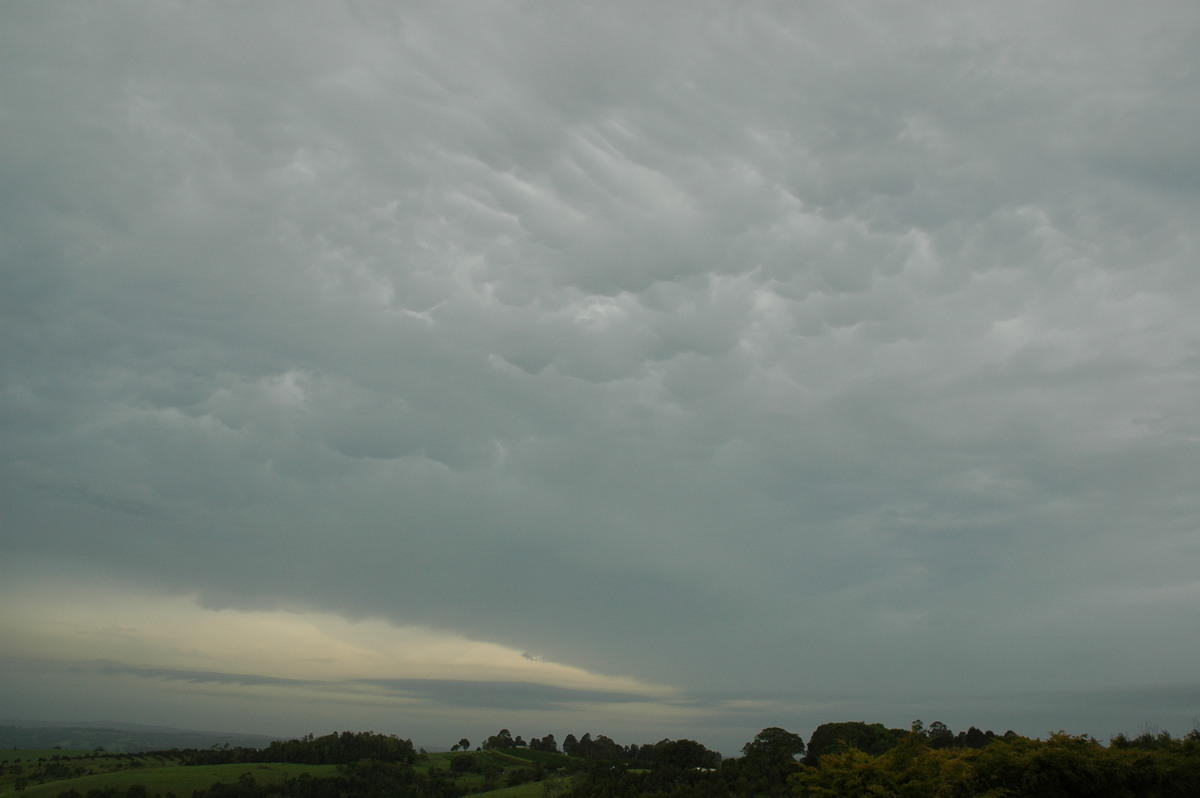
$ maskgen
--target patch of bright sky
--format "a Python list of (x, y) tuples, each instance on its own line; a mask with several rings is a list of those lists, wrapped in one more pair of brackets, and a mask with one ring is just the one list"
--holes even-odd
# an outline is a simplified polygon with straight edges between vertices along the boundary
[(672, 689), (624, 677), (599, 674), (542, 659), (511, 648), (421, 626), (397, 626), (378, 619), (349, 620), (330, 613), (277, 610), (246, 611), (204, 608), (191, 596), (153, 597), (118, 589), (93, 590), (85, 601), (76, 593), (31, 585), (9, 596), (0, 619), (0, 634), (21, 657), (78, 660), (115, 660), (135, 666), (257, 675), (296, 680), (431, 679), (530, 682), (570, 689), (616, 691), (652, 697), (669, 697)]

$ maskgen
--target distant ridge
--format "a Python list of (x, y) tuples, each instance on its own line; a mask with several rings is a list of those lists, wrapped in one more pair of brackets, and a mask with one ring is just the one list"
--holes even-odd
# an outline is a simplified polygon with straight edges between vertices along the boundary
[(100, 748), (116, 753), (222, 746), (261, 748), (280, 737), (227, 732), (198, 731), (115, 721), (87, 721), (53, 722), (0, 718), (0, 749), (48, 749), (93, 750)]

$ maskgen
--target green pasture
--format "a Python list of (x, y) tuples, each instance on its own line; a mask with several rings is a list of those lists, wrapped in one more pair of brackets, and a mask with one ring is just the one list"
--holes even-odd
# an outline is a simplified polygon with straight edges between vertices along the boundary
[[(150, 796), (174, 794), (180, 798), (188, 798), (195, 790), (205, 790), (216, 782), (235, 783), (246, 773), (262, 784), (279, 783), (307, 772), (315, 778), (335, 777), (338, 772), (338, 766), (283, 763), (249, 763), (195, 766), (181, 765), (169, 756), (142, 754), (103, 753), (54, 749), (0, 751), (0, 798), (53, 798), (72, 790), (83, 796), (92, 790), (114, 789), (121, 796), (133, 785), (142, 785)], [(531, 782), (513, 787), (485, 790), (489, 780), (480, 773), (451, 771), (450, 764), (455, 757), (469, 755), (481, 767), (503, 772), (542, 765), (554, 768), (569, 760), (563, 754), (518, 749), (431, 753), (417, 762), (413, 769), (426, 773), (433, 767), (455, 780), (460, 788), (482, 798), (542, 798), (544, 782)], [(24, 789), (15, 790), (19, 779)]]
[(485, 792), (471, 793), (463, 798), (542, 798), (544, 794), (544, 782), (530, 782), (513, 787), (507, 787)]
[(520, 767), (528, 767), (534, 764), (540, 764), (550, 767), (564, 766), (570, 758), (560, 753), (540, 751), (514, 747), (506, 749), (492, 749), (480, 751), (444, 752), (429, 755), (431, 759), (437, 758), (439, 767), (448, 767), (449, 761), (457, 756), (466, 755), (471, 756), (484, 763), (503, 768)]
[[(470, 756), (484, 766), (493, 766), (504, 770), (520, 767), (528, 767), (538, 762), (555, 765), (567, 760), (564, 756), (555, 754), (523, 751), (519, 749), (508, 749), (504, 750), (492, 749), (481, 751), (446, 752), (429, 753), (425, 761), (420, 761), (414, 766), (418, 771), (427, 772), (430, 767), (436, 767), (444, 771), (449, 771), (451, 761), (458, 756)], [(551, 758), (543, 760), (542, 756)]]
[(550, 768), (564, 766), (570, 761), (570, 757), (561, 753), (547, 751), (533, 750), (526, 748), (510, 748), (503, 752), (511, 758), (521, 760), (525, 763), (541, 764)]
[(503, 751), (496, 749), (493, 749), (469, 754), (487, 764), (494, 765), (501, 768), (509, 768), (514, 767), (527, 766), (528, 762), (510, 753), (511, 749)]
[(134, 768), (155, 767), (177, 763), (174, 758), (141, 754), (111, 754), (88, 752), (74, 754), (55, 749), (46, 756), (47, 751), (27, 749), (15, 750), (0, 752), (0, 794), (12, 790), (12, 783), (20, 779), (30, 782), (58, 780)]
[(22, 793), (12, 790), (12, 783), (7, 784), (8, 791), (0, 794), (0, 798), (53, 798), (63, 792), (74, 790), (85, 796), (89, 790), (115, 787), (120, 793), (137, 784), (144, 785), (149, 795), (173, 793), (178, 796), (190, 796), (193, 791), (206, 789), (216, 782), (235, 783), (244, 773), (248, 773), (259, 783), (280, 782), (307, 772), (314, 777), (331, 777), (337, 775), (337, 765), (308, 765), (284, 763), (244, 763), (223, 765), (138, 767), (109, 772), (94, 772), (90, 775), (47, 782), (43, 784), (30, 784)]
[(475, 792), (468, 792), (465, 798), (541, 798), (545, 793), (545, 781), (530, 782), (516, 786), (485, 790), (486, 777), (476, 773), (450, 771), (450, 763), (456, 756), (470, 756), (482, 767), (493, 767), (504, 772), (522, 768), (529, 768), (541, 764), (552, 768), (563, 765), (569, 758), (564, 755), (550, 752), (533, 751), (521, 748), (500, 749), (477, 751), (447, 752), (432, 753), (416, 765), (417, 771), (426, 772), (433, 767), (454, 778), (459, 787), (465, 790), (479, 790)]

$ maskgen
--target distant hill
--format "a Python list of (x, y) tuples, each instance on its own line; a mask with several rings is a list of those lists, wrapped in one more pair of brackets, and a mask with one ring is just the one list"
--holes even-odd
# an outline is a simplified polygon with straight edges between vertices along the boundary
[(0, 719), (0, 749), (51, 749), (56, 747), (65, 749), (86, 750), (104, 749), (110, 752), (123, 753), (190, 748), (199, 749), (221, 746), (261, 748), (278, 738), (264, 735), (189, 730), (106, 721), (52, 723), (6, 719)]

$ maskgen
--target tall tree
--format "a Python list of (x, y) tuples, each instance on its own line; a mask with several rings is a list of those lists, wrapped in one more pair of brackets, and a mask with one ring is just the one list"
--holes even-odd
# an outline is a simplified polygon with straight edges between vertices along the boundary
[(579, 740), (576, 746), (576, 755), (585, 758), (591, 758), (594, 751), (594, 744), (590, 732), (586, 732)]
[(868, 725), (861, 721), (820, 724), (813, 733), (808, 743), (804, 763), (810, 765), (816, 765), (825, 752), (838, 752), (855, 749), (871, 754), (880, 754), (895, 746), (900, 740), (909, 736), (910, 732), (897, 729), (889, 729), (878, 723)]
[(935, 721), (929, 725), (927, 732), (927, 737), (930, 746), (936, 749), (952, 747), (955, 741), (952, 732), (947, 725), (940, 721)]
[(804, 754), (806, 747), (802, 737), (779, 727), (768, 727), (759, 732), (754, 739), (746, 744), (742, 750), (743, 755), (748, 761), (777, 763), (784, 762), (791, 764), (795, 761), (795, 756)]
[(720, 755), (697, 742), (689, 739), (672, 740), (665, 740), (656, 745), (653, 767), (657, 769), (662, 768), (674, 768), (682, 770), (700, 768), (716, 768), (720, 763)]
[(487, 738), (482, 747), (485, 749), (500, 749), (509, 748), (514, 746), (514, 741), (510, 731), (506, 728), (500, 730), (498, 733)]

